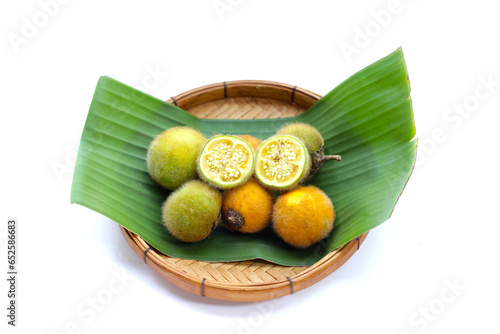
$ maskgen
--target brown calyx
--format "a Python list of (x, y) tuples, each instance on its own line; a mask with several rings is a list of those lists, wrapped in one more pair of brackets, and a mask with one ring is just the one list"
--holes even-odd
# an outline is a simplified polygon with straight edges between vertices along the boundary
[(234, 229), (238, 230), (242, 228), (245, 223), (244, 217), (240, 215), (239, 212), (235, 211), (230, 208), (229, 208), (226, 213), (226, 220), (229, 226)]

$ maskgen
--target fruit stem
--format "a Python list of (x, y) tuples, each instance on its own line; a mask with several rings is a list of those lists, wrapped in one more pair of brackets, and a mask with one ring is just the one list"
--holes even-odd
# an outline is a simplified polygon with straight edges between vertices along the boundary
[(310, 178), (316, 174), (320, 169), (321, 168), (323, 163), (326, 161), (332, 160), (341, 161), (341, 156), (339, 155), (325, 155), (324, 152), (324, 146), (322, 146), (318, 151), (314, 152), (311, 156), (312, 160), (312, 164), (310, 172), (309, 177)]
[(341, 156), (339, 155), (325, 155), (322, 159), (323, 162), (331, 160), (341, 161)]

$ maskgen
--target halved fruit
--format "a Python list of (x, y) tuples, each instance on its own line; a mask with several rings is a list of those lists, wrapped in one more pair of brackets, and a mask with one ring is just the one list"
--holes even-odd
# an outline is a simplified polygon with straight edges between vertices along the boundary
[(263, 142), (259, 147), (256, 153), (256, 162), (255, 175), (262, 184), (274, 190), (288, 190), (296, 186), (306, 178), (309, 174), (311, 166), (311, 159), (305, 146), (298, 138), (290, 135), (278, 135), (270, 138)]
[(198, 173), (203, 180), (220, 189), (228, 189), (239, 185), (243, 183), (252, 175), (254, 167), (254, 155), (252, 147), (244, 140), (233, 136), (225, 135), (217, 135), (208, 140), (201, 151), (198, 158)]
[(325, 155), (324, 139), (318, 129), (308, 123), (295, 122), (293, 123), (289, 123), (283, 126), (276, 134), (279, 135), (286, 135), (284, 134), (295, 136), (303, 142), (307, 149), (311, 157), (312, 163), (311, 170), (308, 179), (312, 178), (321, 168), (324, 162), (331, 160), (341, 161), (341, 155)]

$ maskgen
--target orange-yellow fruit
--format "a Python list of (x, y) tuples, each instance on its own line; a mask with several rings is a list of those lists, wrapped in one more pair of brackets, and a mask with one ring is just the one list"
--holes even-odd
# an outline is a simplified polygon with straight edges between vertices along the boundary
[(245, 233), (255, 233), (264, 229), (271, 221), (273, 198), (270, 191), (261, 186), (257, 180), (251, 178), (245, 183), (237, 187), (225, 191), (223, 196), (222, 211), (229, 228)]
[(306, 248), (318, 242), (329, 235), (332, 230), (334, 221), (336, 216), (332, 202), (325, 193), (315, 186), (310, 185), (306, 187), (301, 186), (279, 196), (273, 208), (273, 227), (276, 233), (287, 243), (298, 248)]
[(238, 135), (239, 138), (241, 138), (247, 142), (253, 148), (254, 152), (255, 152), (262, 142), (262, 140), (258, 138), (254, 137), (250, 135)]

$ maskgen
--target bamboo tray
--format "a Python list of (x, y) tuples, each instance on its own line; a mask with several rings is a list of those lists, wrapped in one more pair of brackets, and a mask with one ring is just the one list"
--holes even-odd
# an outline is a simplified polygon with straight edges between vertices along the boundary
[[(208, 262), (175, 258), (167, 256), (155, 250), (139, 236), (120, 226), (122, 233), (130, 247), (151, 267), (163, 277), (184, 290), (206, 297), (223, 300), (245, 302), (263, 301), (287, 295), (309, 287), (329, 275), (345, 263), (357, 251), (369, 232), (334, 250), (310, 267), (303, 266), (297, 267), (283, 266), (261, 260), (255, 260), (236, 262)], [(317, 101), (321, 96), (301, 88), (276, 82), (249, 80), (241, 80), (209, 85), (197, 88), (173, 97), (167, 100), (199, 118), (226, 119), (277, 118), (294, 116), (301, 113)]]

